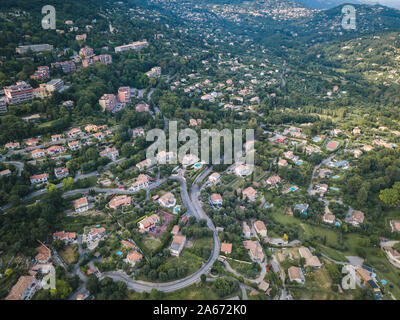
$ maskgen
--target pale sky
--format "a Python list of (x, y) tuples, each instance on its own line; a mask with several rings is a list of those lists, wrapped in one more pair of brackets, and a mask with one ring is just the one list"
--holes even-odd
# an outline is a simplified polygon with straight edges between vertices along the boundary
[(363, 2), (370, 4), (377, 4), (377, 3), (388, 6), (400, 9), (400, 0), (360, 0)]

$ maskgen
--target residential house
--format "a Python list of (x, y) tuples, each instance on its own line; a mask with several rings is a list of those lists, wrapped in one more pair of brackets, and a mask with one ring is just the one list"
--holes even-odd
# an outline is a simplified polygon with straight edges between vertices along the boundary
[(331, 214), (333, 213), (327, 212), (326, 212), (323, 217), (323, 222), (331, 224), (335, 223), (335, 215)]
[(222, 252), (226, 254), (231, 254), (232, 250), (232, 243), (228, 243), (224, 242), (222, 243), (221, 244), (221, 252)]
[(36, 149), (32, 151), (31, 150), (31, 155), (33, 159), (37, 159), (43, 157), (45, 157), (46, 153), (45, 150), (41, 149)]
[(198, 162), (199, 160), (199, 159), (196, 155), (190, 154), (186, 154), (182, 159), (182, 166), (185, 168)]
[(69, 147), (71, 151), (76, 151), (80, 149), (81, 147), (80, 142), (78, 141), (72, 141), (68, 142), (68, 147)]
[(132, 129), (132, 138), (136, 138), (137, 137), (146, 135), (145, 134), (145, 130), (141, 127), (136, 128)]
[(82, 132), (80, 128), (71, 128), (67, 133), (67, 137), (73, 139), (75, 139), (82, 134)]
[(279, 159), (278, 164), (279, 167), (287, 167), (288, 165), (288, 164), (287, 160), (283, 159)]
[(31, 184), (37, 184), (46, 183), (48, 180), (48, 175), (47, 173), (43, 173), (43, 174), (34, 175), (30, 177), (30, 180)]
[(58, 179), (64, 178), (68, 176), (69, 174), (69, 169), (65, 167), (61, 168), (60, 166), (59, 168), (55, 168), (54, 171), (55, 177)]
[(137, 249), (137, 247), (133, 242), (126, 240), (121, 240), (121, 245), (126, 248), (131, 249)]
[(242, 164), (238, 166), (234, 169), (236, 175), (241, 176), (246, 176), (250, 175), (252, 170), (251, 169), (248, 165), (244, 165)]
[(35, 255), (35, 260), (37, 263), (44, 264), (49, 262), (51, 257), (51, 252), (49, 248), (42, 244), (43, 245), (41, 245), (35, 249), (37, 253), (36, 257)]
[(35, 276), (31, 275), (27, 276), (22, 276), (18, 279), (17, 283), (13, 286), (11, 290), (5, 299), (6, 300), (30, 300), (40, 288), (40, 283), (36, 278)]
[(162, 207), (167, 208), (175, 206), (176, 202), (175, 196), (170, 192), (168, 192), (159, 198), (158, 202)]
[(301, 257), (305, 259), (305, 266), (307, 267), (309, 266), (315, 268), (320, 268), (322, 265), (318, 258), (319, 257), (314, 256), (309, 249), (305, 247), (301, 247), (300, 249), (299, 247), (299, 253)]
[(269, 177), (266, 181), (267, 184), (269, 185), (276, 186), (281, 182), (281, 178), (277, 175), (273, 175)]
[(148, 168), (152, 166), (152, 163), (150, 159), (145, 159), (147, 160), (144, 160), (136, 164), (136, 167), (140, 170), (142, 170)]
[(24, 141), (25, 145), (29, 147), (31, 147), (35, 146), (39, 143), (39, 139), (31, 138), (32, 139), (28, 139)]
[(60, 134), (55, 134), (57, 135), (52, 135), (51, 138), (52, 142), (56, 142), (62, 140), (62, 135)]
[(141, 254), (137, 251), (133, 251), (128, 254), (126, 259), (125, 262), (129, 263), (132, 267), (136, 265), (135, 264), (143, 258), (142, 254)]
[(252, 187), (247, 187), (249, 188), (244, 189), (242, 193), (244, 198), (246, 198), (250, 201), (252, 202), (256, 200), (257, 198), (257, 194), (258, 194), (256, 190)]
[(99, 153), (100, 157), (106, 157), (114, 161), (119, 157), (119, 153), (117, 149), (114, 146), (113, 148), (107, 147), (107, 148)]
[(247, 223), (244, 221), (242, 224), (242, 233), (243, 237), (248, 238), (248, 240), (251, 236), (251, 230)]
[(149, 215), (151, 216), (146, 217), (137, 223), (139, 228), (142, 233), (148, 231), (152, 230), (156, 225), (156, 224), (160, 222), (160, 217), (156, 214)]
[(221, 177), (219, 173), (215, 172), (211, 174), (208, 178), (209, 183), (216, 184), (220, 181), (220, 177)]
[(7, 169), (0, 171), (0, 176), (3, 177), (7, 177), (11, 176), (11, 171), (10, 169)]
[(249, 250), (250, 257), (254, 260), (261, 262), (264, 260), (265, 256), (263, 252), (263, 250), (259, 242), (257, 241), (247, 240), (243, 242), (244, 246), (247, 250)]
[(175, 235), (179, 234), (180, 229), (178, 225), (174, 225), (171, 231), (171, 234)]
[(65, 242), (66, 243), (72, 243), (76, 241), (77, 235), (75, 232), (69, 232), (62, 231), (54, 233), (53, 234), (53, 239), (56, 240), (61, 240)]
[(150, 78), (157, 78), (161, 76), (161, 67), (153, 67), (150, 71), (146, 72), (146, 75)]
[(174, 237), (173, 235), (173, 240), (170, 248), (170, 252), (172, 256), (174, 256), (179, 257), (179, 256), (185, 245), (186, 241), (186, 236), (184, 235), (175, 235)]
[(113, 198), (109, 203), (109, 207), (114, 210), (118, 209), (119, 207), (123, 207), (131, 205), (132, 201), (132, 198), (126, 195), (121, 195)]
[(400, 220), (391, 220), (390, 223), (391, 229), (392, 227), (392, 232), (400, 232)]
[(65, 152), (65, 148), (63, 146), (55, 145), (53, 146), (51, 146), (47, 149), (46, 150), (47, 154), (52, 156), (55, 155), (61, 154)]
[(290, 281), (292, 282), (294, 281), (300, 284), (304, 284), (305, 283), (305, 279), (302, 271), (300, 268), (293, 266), (292, 266), (288, 269), (288, 273)]
[(353, 225), (354, 226), (358, 226), (363, 223), (365, 216), (363, 212), (362, 211), (354, 210), (351, 215), (347, 222)]
[(20, 147), (20, 143), (18, 142), (10, 142), (6, 144), (5, 143), (5, 148), (9, 150), (13, 150), (18, 148)]
[(84, 197), (77, 199), (74, 203), (75, 212), (80, 213), (82, 213), (88, 211), (89, 208), (88, 201), (87, 197)]
[(261, 236), (265, 238), (266, 236), (267, 238), (267, 229), (263, 221), (258, 220), (254, 222), (253, 225), (257, 233)]
[(104, 227), (101, 227), (97, 228), (90, 228), (88, 233), (87, 238), (88, 240), (93, 241), (99, 240), (103, 238), (104, 238), (105, 234), (106, 231)]
[(400, 268), (400, 253), (396, 250), (389, 246), (385, 246), (381, 248), (386, 252), (388, 260), (395, 266), (398, 268)]
[(173, 152), (160, 151), (156, 156), (157, 163), (164, 164), (166, 163), (172, 159), (174, 155)]
[(135, 110), (138, 112), (148, 112), (149, 110), (149, 105), (145, 103), (140, 103), (135, 106)]
[(129, 190), (133, 192), (138, 192), (139, 190), (148, 188), (149, 184), (149, 180), (147, 176), (143, 174), (140, 174), (132, 185)]
[(210, 199), (209, 200), (211, 205), (217, 206), (221, 206), (223, 201), (221, 195), (216, 193), (214, 193), (210, 195)]
[(93, 134), (93, 138), (94, 136), (97, 140), (102, 141), (104, 140), (104, 134), (101, 132), (97, 132)]

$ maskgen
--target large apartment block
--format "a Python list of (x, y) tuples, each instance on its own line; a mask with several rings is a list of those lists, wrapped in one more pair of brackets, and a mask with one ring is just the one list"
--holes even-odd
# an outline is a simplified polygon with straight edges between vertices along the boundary
[(144, 41), (140, 41), (134, 42), (129, 44), (116, 47), (115, 48), (115, 52), (121, 52), (131, 50), (139, 50), (143, 48), (148, 46), (148, 43), (145, 39)]
[(120, 87), (118, 90), (118, 100), (123, 103), (129, 103), (131, 99), (130, 87)]
[(28, 52), (30, 50), (34, 52), (38, 52), (49, 51), (53, 50), (53, 45), (45, 44), (38, 44), (36, 45), (28, 45), (20, 46), (16, 48), (16, 53), (20, 54), (24, 54)]
[(107, 111), (111, 111), (116, 107), (117, 103), (117, 100), (115, 95), (113, 94), (105, 94), (100, 98), (99, 103), (101, 105), (103, 113), (106, 109)]
[(32, 86), (23, 81), (19, 81), (15, 85), (9, 86), (4, 88), (4, 92), (6, 97), (9, 104), (16, 104), (25, 102), (34, 99), (34, 95)]
[(52, 63), (51, 66), (54, 67), (61, 67), (64, 74), (66, 74), (71, 73), (76, 71), (76, 66), (74, 62), (72, 61), (63, 61), (65, 62), (60, 62)]

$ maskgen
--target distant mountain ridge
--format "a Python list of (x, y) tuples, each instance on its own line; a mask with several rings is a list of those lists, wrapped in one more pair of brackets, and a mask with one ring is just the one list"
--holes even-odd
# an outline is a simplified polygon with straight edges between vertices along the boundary
[(292, 0), (298, 3), (302, 4), (310, 8), (317, 9), (327, 9), (335, 7), (340, 5), (347, 4), (365, 4), (374, 5), (378, 4), (383, 5), (394, 8), (400, 9), (400, 0)]

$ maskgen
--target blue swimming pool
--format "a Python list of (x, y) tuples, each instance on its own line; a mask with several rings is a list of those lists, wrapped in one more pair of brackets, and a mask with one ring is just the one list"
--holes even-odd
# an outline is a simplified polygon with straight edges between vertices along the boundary
[(119, 256), (122, 256), (124, 254), (120, 251), (118, 251), (115, 253)]

